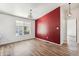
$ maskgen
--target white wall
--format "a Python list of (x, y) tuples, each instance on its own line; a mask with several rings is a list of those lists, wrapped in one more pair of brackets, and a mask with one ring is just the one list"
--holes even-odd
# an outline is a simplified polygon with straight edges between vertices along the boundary
[[(66, 9), (62, 7), (66, 7), (65, 6), (61, 6), (61, 8), (60, 12), (61, 10), (60, 15), (61, 15), (60, 18), (61, 19), (60, 22), (60, 31), (61, 29), (60, 34), (61, 35), (60, 38), (61, 42), (60, 40), (61, 44), (65, 42), (66, 39), (67, 41), (67, 15), (68, 13)], [(79, 7), (77, 7), (71, 10), (71, 12), (73, 17), (77, 19), (77, 41), (79, 44)]]
[(65, 10), (63, 8), (63, 6), (61, 6), (60, 9), (60, 43), (63, 44), (65, 42), (66, 38), (66, 18), (65, 15), (66, 17)]
[(72, 14), (77, 20), (77, 41), (79, 44), (79, 7), (76, 8), (72, 10)]
[(67, 19), (67, 36), (75, 36), (76, 38), (76, 18), (71, 17)]
[[(35, 38), (35, 22), (33, 21), (22, 18), (17, 17), (9, 15), (3, 14), (5, 13), (0, 13), (0, 45), (3, 44), (14, 42), (22, 40), (30, 39), (31, 38)], [(28, 22), (31, 22), (31, 34), (18, 37), (16, 37), (16, 20), (20, 20)]]
[[(60, 24), (61, 22), (60, 26), (61, 26), (60, 30), (61, 28), (60, 36), (61, 34), (61, 44), (65, 42), (63, 41), (67, 40), (64, 38), (68, 37), (66, 36), (67, 32), (67, 16), (68, 12), (66, 11), (69, 11), (64, 8), (63, 7), (62, 5), (61, 8), (60, 12), (61, 11), (60, 13), (62, 15), (60, 16), (61, 18)], [(77, 41), (79, 44), (79, 7), (75, 7), (77, 8), (73, 8), (71, 11), (73, 18), (76, 18), (77, 20)], [(65, 6), (64, 5), (64, 7), (65, 7)]]

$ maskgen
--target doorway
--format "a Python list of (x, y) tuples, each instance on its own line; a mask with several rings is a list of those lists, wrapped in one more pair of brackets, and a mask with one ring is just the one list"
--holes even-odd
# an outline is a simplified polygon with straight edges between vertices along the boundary
[(76, 18), (70, 17), (67, 19), (67, 42), (69, 49), (74, 50), (78, 49), (77, 48), (77, 22)]

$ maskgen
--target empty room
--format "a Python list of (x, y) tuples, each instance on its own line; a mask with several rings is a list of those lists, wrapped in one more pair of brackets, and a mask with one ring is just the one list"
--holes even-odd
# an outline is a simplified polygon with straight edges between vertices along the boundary
[(79, 56), (79, 3), (0, 3), (0, 56)]

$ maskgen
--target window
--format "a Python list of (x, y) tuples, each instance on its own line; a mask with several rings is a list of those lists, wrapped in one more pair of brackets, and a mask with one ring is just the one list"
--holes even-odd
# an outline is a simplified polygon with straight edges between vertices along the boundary
[(31, 33), (30, 27), (31, 23), (29, 21), (28, 23), (23, 21), (18, 21), (17, 19), (16, 24), (16, 36), (26, 35)]

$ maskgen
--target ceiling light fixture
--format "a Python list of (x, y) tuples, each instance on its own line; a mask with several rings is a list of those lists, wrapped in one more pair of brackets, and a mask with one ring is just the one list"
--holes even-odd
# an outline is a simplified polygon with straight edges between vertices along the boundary
[(71, 5), (70, 7), (71, 3), (69, 3), (69, 11), (68, 16), (69, 16), (73, 15), (71, 13)]
[(33, 18), (32, 14), (32, 10), (31, 8), (28, 15), (28, 19), (32, 20)]

